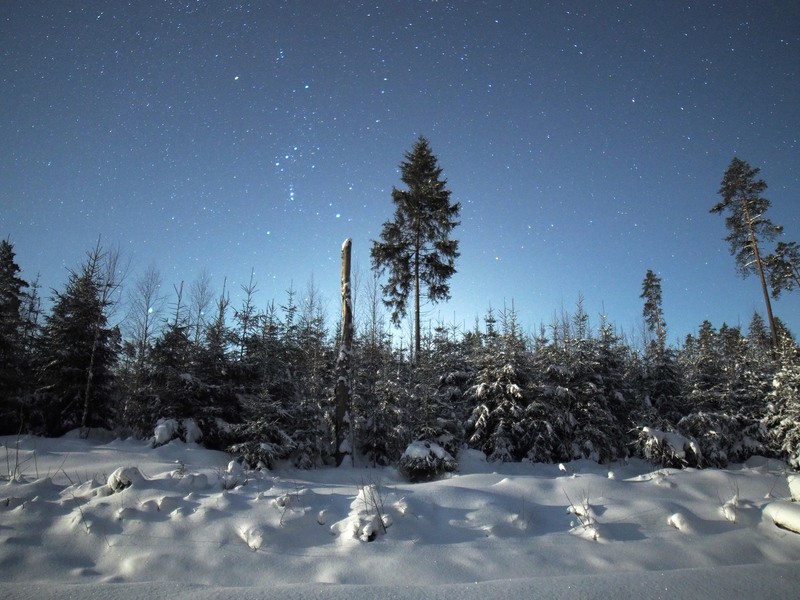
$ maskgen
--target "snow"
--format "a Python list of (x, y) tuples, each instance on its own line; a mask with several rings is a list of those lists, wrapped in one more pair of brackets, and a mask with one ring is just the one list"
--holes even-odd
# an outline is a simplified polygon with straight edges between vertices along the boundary
[(763, 511), (765, 518), (771, 519), (774, 524), (785, 529), (798, 533), (800, 533), (800, 507), (797, 503), (779, 502), (774, 502), (765, 506)]
[(108, 477), (107, 486), (108, 490), (112, 493), (121, 491), (134, 484), (134, 483), (141, 484), (144, 479), (139, 471), (137, 467), (119, 467)]
[(676, 433), (662, 431), (648, 427), (643, 427), (642, 432), (649, 437), (668, 446), (676, 456), (681, 458), (685, 457), (685, 450), (690, 447), (694, 453), (699, 455), (699, 451), (694, 442)]
[(787, 477), (791, 498), (796, 502), (800, 502), (800, 473), (789, 473)]
[(155, 428), (154, 433), (153, 445), (158, 446), (164, 445), (170, 441), (175, 433), (178, 429), (178, 424), (176, 420), (172, 419), (160, 419)]
[(663, 469), (638, 460), (605, 466), (582, 460), (562, 465), (491, 463), (475, 450), (459, 453), (459, 471), (432, 482), (409, 484), (392, 468), (249, 471), (226, 454), (174, 439), (156, 448), (144, 441), (65, 438), (0, 437), (0, 597), (14, 599), (98, 598), (127, 600), (157, 597), (207, 599), (236, 598), (408, 598), (412, 599), (647, 598), (795, 598), (800, 577), (800, 504), (790, 502), (786, 463), (760, 458), (723, 470)]
[(418, 440), (411, 443), (404, 452), (404, 456), (408, 458), (425, 459), (431, 455), (443, 460), (453, 460), (449, 453), (436, 443)]

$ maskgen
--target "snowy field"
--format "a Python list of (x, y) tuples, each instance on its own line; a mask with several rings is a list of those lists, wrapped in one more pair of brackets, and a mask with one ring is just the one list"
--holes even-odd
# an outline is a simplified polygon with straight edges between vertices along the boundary
[(473, 451), (461, 456), (459, 472), (434, 483), (406, 484), (394, 469), (330, 469), (253, 473), (230, 467), (228, 455), (177, 441), (153, 450), (144, 441), (82, 440), (72, 435), (59, 439), (0, 437), (0, 598), (194, 599), (307, 598), (523, 599), (540, 598), (722, 598), (800, 598), (800, 535), (784, 528), (800, 525), (796, 504), (791, 504), (785, 464), (760, 458), (726, 470), (660, 470), (640, 461), (606, 467), (585, 461), (562, 465), (492, 464)]

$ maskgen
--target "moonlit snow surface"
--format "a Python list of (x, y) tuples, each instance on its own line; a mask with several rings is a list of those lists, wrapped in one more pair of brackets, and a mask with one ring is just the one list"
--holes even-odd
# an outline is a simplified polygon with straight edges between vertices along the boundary
[(556, 465), (486, 463), (478, 452), (462, 451), (459, 472), (430, 484), (407, 484), (394, 469), (327, 468), (307, 472), (287, 468), (265, 473), (246, 472), (230, 490), (230, 455), (175, 441), (153, 450), (146, 441), (81, 440), (74, 434), (60, 439), (0, 437), (0, 598), (15, 599), (254, 598), (520, 598), (756, 598), (797, 598), (800, 535), (789, 531), (798, 514), (790, 500), (784, 464), (760, 458), (724, 471), (659, 469), (640, 461), (611, 465), (615, 478), (608, 478), (609, 466), (583, 461), (566, 464), (566, 473)]

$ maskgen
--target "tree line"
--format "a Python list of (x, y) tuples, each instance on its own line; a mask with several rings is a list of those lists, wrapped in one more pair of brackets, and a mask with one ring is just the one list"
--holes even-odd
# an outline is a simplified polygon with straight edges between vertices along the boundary
[[(22, 281), (12, 243), (0, 242), (0, 433), (56, 436), (77, 428), (86, 436), (96, 427), (161, 443), (175, 437), (235, 453), (252, 466), (272, 467), (281, 460), (307, 469), (355, 456), (375, 466), (401, 463), (409, 443), (422, 442), (451, 458), (466, 446), (484, 452), (489, 460), (553, 462), (584, 458), (605, 462), (638, 455), (663, 465), (721, 466), (758, 454), (780, 457), (800, 467), (800, 351), (790, 331), (773, 315), (769, 323), (755, 313), (747, 329), (705, 321), (678, 346), (668, 346), (660, 278), (651, 270), (644, 275), (641, 297), (648, 338), (643, 346), (630, 343), (604, 317), (594, 326), (579, 299), (572, 313), (563, 313), (534, 332), (523, 332), (514, 306), (490, 310), (469, 330), (443, 323), (420, 324), (418, 307), (421, 284), (427, 285), (430, 299), (446, 299), (459, 245), (449, 237), (458, 217), (426, 140), (420, 140), (401, 166), (408, 191), (393, 191), (397, 212), (373, 247), (373, 274), (356, 296), (356, 321), (347, 373), (349, 392), (343, 432), (335, 432), (337, 396), (338, 323), (330, 323), (319, 291), (311, 283), (301, 295), (291, 288), (282, 303), (256, 307), (257, 282), (252, 277), (242, 288), (241, 305), (232, 307), (227, 290), (215, 294), (206, 275), (187, 287), (176, 285), (167, 300), (159, 271), (152, 266), (123, 291), (118, 254), (96, 245), (69, 276), (63, 290), (53, 292), (51, 310), (43, 311), (38, 285)], [(774, 254), (762, 255), (760, 277), (776, 293), (797, 288), (797, 245), (779, 243)], [(403, 318), (412, 289), (416, 316), (413, 349), (404, 348), (393, 339), (389, 322)], [(759, 234), (735, 235), (729, 221), (731, 252), (754, 251)], [(752, 225), (763, 223), (764, 205), (748, 217)], [(124, 291), (128, 314), (118, 315)], [(390, 270), (389, 283), (381, 285), (381, 271)]]

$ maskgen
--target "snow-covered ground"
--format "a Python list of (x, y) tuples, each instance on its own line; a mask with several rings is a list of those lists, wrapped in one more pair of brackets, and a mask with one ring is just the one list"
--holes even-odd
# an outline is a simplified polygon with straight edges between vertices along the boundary
[(660, 470), (640, 461), (606, 467), (589, 462), (549, 465), (487, 463), (475, 452), (461, 454), (459, 471), (436, 482), (409, 485), (392, 469), (329, 469), (259, 473), (241, 471), (226, 454), (175, 441), (154, 450), (142, 441), (82, 440), (73, 435), (58, 439), (0, 437), (0, 599), (124, 598), (349, 598), (502, 598), (506, 600), (538, 598), (800, 598), (800, 535), (775, 524), (776, 518), (789, 528), (800, 523), (790, 499), (785, 464), (760, 458), (727, 470)]

